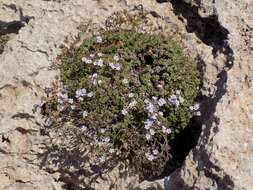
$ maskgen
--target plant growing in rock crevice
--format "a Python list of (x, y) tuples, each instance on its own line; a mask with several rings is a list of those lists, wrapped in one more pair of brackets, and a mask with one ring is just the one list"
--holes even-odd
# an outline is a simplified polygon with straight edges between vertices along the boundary
[(103, 164), (109, 158), (129, 159), (142, 176), (155, 176), (160, 174), (165, 166), (172, 158), (169, 143), (177, 134), (187, 126), (197, 106), (192, 106), (199, 90), (200, 76), (195, 62), (183, 54), (182, 49), (175, 41), (168, 37), (141, 33), (131, 30), (118, 30), (104, 31), (98, 36), (94, 36), (86, 40), (80, 47), (71, 49), (62, 56), (60, 68), (63, 88), (55, 90), (47, 101), (44, 112), (51, 120), (53, 125), (60, 125), (69, 122), (80, 129), (80, 135), (84, 139), (83, 143), (90, 147), (87, 154), (96, 164)]

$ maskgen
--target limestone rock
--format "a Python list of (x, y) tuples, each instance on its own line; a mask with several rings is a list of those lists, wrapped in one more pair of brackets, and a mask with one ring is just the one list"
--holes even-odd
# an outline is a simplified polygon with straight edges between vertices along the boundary
[(95, 188), (100, 189), (110, 188), (116, 182), (118, 189), (165, 189), (199, 189), (226, 190), (235, 189), (251, 190), (253, 186), (253, 92), (252, 88), (253, 78), (253, 67), (251, 63), (253, 59), (253, 5), (251, 0), (221, 0), (217, 1), (209, 0), (188, 0), (180, 1), (128, 0), (121, 1), (113, 0), (87, 0), (83, 1), (77, 0), (0, 0), (0, 36), (8, 34), (8, 41), (0, 51), (0, 139), (0, 189), (36, 189), (40, 190), (67, 189), (66, 185), (73, 185), (74, 181), (67, 183), (56, 166), (47, 171), (38, 166), (38, 155), (42, 154), (47, 146), (47, 138), (41, 131), (44, 121), (36, 110), (41, 102), (41, 98), (45, 95), (45, 88), (51, 87), (52, 83), (59, 74), (56, 63), (58, 55), (79, 37), (80, 31), (89, 33), (87, 25), (91, 23), (103, 27), (105, 19), (114, 12), (122, 10), (132, 11), (137, 9), (147, 11), (150, 19), (161, 32), (172, 34), (182, 42), (189, 53), (199, 61), (203, 70), (203, 95), (202, 116), (203, 130), (197, 146), (187, 157), (184, 165), (167, 178), (154, 182), (144, 182), (138, 185), (138, 179), (133, 177), (120, 177), (118, 169), (100, 179)]
[(218, 89), (222, 93), (218, 101), (213, 114), (209, 115), (203, 125), (203, 132), (196, 148), (190, 154), (187, 158), (183, 167), (172, 175), (168, 185), (168, 189), (220, 189), (225, 190), (236, 189), (241, 190), (252, 189), (253, 185), (253, 143), (252, 139), (253, 131), (253, 121), (252, 116), (253, 102), (252, 77), (253, 67), (251, 63), (253, 57), (252, 50), (252, 37), (253, 33), (252, 16), (253, 5), (251, 1), (244, 0), (239, 2), (235, 1), (207, 1), (209, 0), (197, 1), (185, 1), (198, 8), (198, 12), (201, 17), (217, 17), (219, 24), (228, 31), (227, 43), (231, 50), (232, 57), (227, 61), (222, 73), (218, 77), (223, 81)]

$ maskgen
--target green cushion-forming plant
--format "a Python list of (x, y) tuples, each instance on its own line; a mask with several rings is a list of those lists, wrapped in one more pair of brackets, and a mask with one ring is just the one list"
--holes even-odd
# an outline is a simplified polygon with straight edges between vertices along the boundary
[(169, 37), (140, 33), (133, 30), (115, 30), (103, 32), (98, 36), (94, 36), (88, 39), (79, 47), (70, 50), (62, 56), (60, 68), (62, 82), (65, 89), (53, 96), (49, 102), (50, 109), (57, 113), (54, 117), (55, 122), (70, 122), (81, 129), (80, 133), (85, 136), (85, 140), (93, 147), (90, 154), (98, 158), (101, 163), (108, 158), (115, 155), (120, 158), (128, 158), (140, 172), (151, 175), (154, 170), (161, 171), (172, 158), (169, 145), (170, 141), (187, 126), (192, 116), (191, 108), (199, 91), (200, 75), (195, 62), (183, 54), (182, 47), (175, 41)]

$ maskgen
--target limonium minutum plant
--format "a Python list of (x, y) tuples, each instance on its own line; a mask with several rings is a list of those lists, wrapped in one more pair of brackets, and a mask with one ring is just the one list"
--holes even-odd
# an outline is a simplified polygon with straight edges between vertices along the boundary
[(170, 37), (140, 33), (133, 30), (120, 30), (106, 31), (85, 40), (80, 47), (71, 49), (61, 57), (60, 69), (63, 88), (57, 89), (49, 98), (47, 104), (48, 109), (46, 113), (51, 120), (53, 125), (57, 125), (70, 122), (79, 129), (85, 144), (92, 147), (87, 154), (98, 163), (102, 163), (111, 157), (130, 160), (133, 166), (142, 174), (152, 175), (152, 171), (162, 171), (167, 163), (172, 159), (170, 147), (170, 141), (187, 126), (193, 114), (199, 115), (198, 106), (194, 101), (199, 92), (200, 76), (196, 63), (183, 53), (181, 46)]

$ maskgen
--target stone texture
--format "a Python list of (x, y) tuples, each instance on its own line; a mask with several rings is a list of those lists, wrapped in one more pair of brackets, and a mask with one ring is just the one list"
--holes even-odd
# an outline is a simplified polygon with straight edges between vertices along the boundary
[[(0, 143), (0, 172), (0, 179), (1, 189), (38, 189), (45, 190), (62, 189), (62, 182), (56, 182), (59, 178), (57, 172), (52, 175), (42, 170), (35, 164), (37, 154), (43, 151), (45, 137), (41, 136), (39, 132), (40, 127), (43, 123), (40, 116), (34, 112), (34, 105), (39, 103), (44, 95), (44, 88), (50, 86), (58, 72), (52, 65), (62, 50), (60, 47), (68, 45), (76, 39), (79, 32), (78, 27), (82, 24), (86, 24), (91, 18), (94, 23), (101, 24), (105, 17), (109, 15), (114, 9), (114, 6), (110, 7), (110, 11), (105, 10), (95, 1), (82, 2), (78, 1), (63, 1), (60, 3), (53, 1), (40, 1), (42, 0), (28, 1), (19, 0), (7, 1), (4, 0), (0, 2), (0, 20), (1, 31), (13, 33), (6, 45), (4, 51), (0, 56), (0, 133), (2, 141)], [(18, 26), (12, 24), (16, 22)], [(20, 29), (17, 31), (12, 29)]]
[[(187, 4), (171, 2), (157, 3), (160, 1), (148, 0), (126, 0), (122, 1), (110, 0), (87, 0), (83, 1), (75, 0), (49, 1), (41, 0), (0, 0), (0, 30), (12, 33), (0, 57), (0, 135), (1, 139), (0, 146), (0, 189), (34, 189), (42, 190), (65, 189), (59, 172), (55, 167), (50, 173), (38, 167), (37, 155), (43, 152), (48, 138), (40, 134), (40, 128), (43, 124), (43, 120), (36, 110), (36, 104), (40, 104), (46, 87), (50, 87), (55, 78), (59, 74), (56, 68), (57, 56), (67, 47), (78, 38), (81, 30), (84, 32), (88, 23), (103, 27), (104, 20), (115, 11), (125, 10), (130, 11), (137, 9), (146, 11), (151, 21), (160, 32), (172, 34), (182, 42), (190, 54), (198, 59), (203, 69), (203, 103), (202, 107), (203, 121), (203, 130), (197, 146), (188, 156), (183, 166), (167, 178), (154, 182), (143, 182), (138, 185), (138, 178), (130, 177), (121, 178), (117, 169), (99, 179), (94, 189), (108, 189), (115, 183), (115, 189), (187, 189), (209, 189), (216, 190), (235, 189), (251, 190), (253, 186), (253, 114), (253, 100), (252, 79), (253, 67), (251, 63), (253, 56), (253, 5), (251, 0), (236, 1), (232, 0), (185, 0)], [(225, 31), (227, 35), (217, 38), (205, 39), (210, 28), (218, 35), (220, 30)]]
[(228, 1), (224, 0), (220, 1), (191, 1), (185, 1), (197, 7), (201, 17), (209, 17), (215, 15), (222, 26), (227, 29), (229, 33), (227, 41), (233, 55), (233, 60), (228, 61), (223, 69), (223, 75), (224, 81), (221, 83), (224, 95), (218, 100), (214, 113), (210, 115), (204, 123), (203, 131), (197, 147), (189, 155), (183, 167), (172, 175), (170, 180), (168, 189), (223, 189), (236, 189), (241, 190), (252, 189), (253, 185), (253, 140), (252, 142), (253, 128), (252, 112), (253, 106), (252, 75), (253, 71), (252, 60), (253, 56), (252, 51), (252, 36), (253, 32), (252, 17), (253, 4), (252, 1)]

